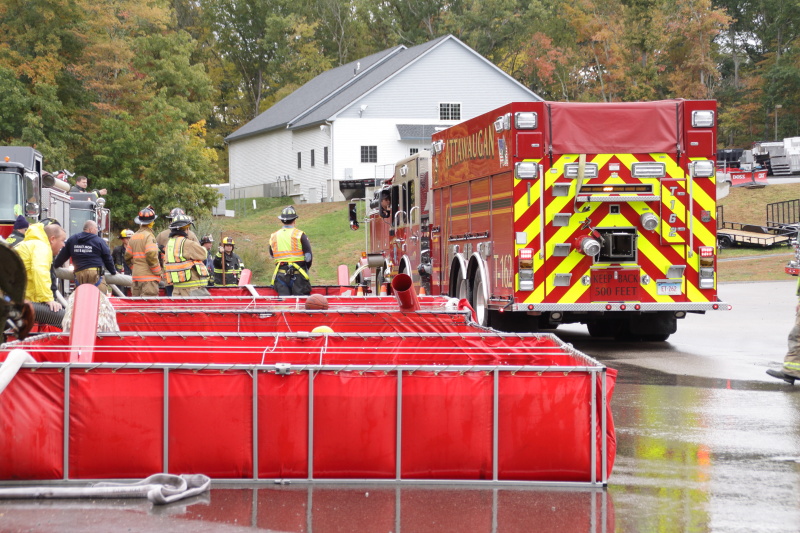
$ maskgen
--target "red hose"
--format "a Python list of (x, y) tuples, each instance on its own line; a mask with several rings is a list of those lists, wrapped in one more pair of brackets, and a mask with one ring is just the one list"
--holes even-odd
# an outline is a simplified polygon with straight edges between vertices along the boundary
[(400, 273), (392, 279), (391, 285), (393, 293), (395, 296), (402, 312), (417, 312), (420, 308), (419, 302), (416, 295), (411, 277), (409, 275)]

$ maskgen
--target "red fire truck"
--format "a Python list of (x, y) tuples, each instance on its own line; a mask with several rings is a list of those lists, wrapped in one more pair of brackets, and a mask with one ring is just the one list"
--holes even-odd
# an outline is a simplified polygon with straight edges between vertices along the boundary
[(689, 314), (731, 308), (718, 299), (716, 272), (716, 103), (712, 101), (667, 100), (650, 102), (602, 103), (523, 102), (510, 104), (434, 134), (432, 148), (397, 163), (394, 176), (374, 197), (368, 208), (369, 246), (359, 278), (379, 291), (386, 279), (403, 271), (430, 294), (445, 294), (470, 301), (481, 324), (511, 330), (549, 329), (563, 323), (585, 323), (591, 335), (659, 341), (676, 332), (677, 320)]
[(102, 236), (107, 238), (110, 230), (110, 211), (104, 207), (106, 201), (93, 193), (71, 193), (69, 185), (64, 178), (65, 171), (55, 172), (56, 176), (43, 170), (43, 155), (32, 147), (14, 146), (1, 146), (0, 151), (0, 236), (6, 237), (11, 233), (17, 216), (23, 214), (31, 223), (46, 218), (54, 218), (62, 224), (69, 235), (82, 231), (84, 223), (89, 219), (97, 222)]

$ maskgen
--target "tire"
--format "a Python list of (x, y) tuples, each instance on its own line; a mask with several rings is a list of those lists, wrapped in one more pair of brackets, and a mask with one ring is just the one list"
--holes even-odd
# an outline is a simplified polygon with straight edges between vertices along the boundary
[(489, 326), (489, 315), (488, 302), (485, 300), (483, 288), (483, 280), (479, 273), (473, 283), (472, 299), (471, 303), (476, 315), (478, 324), (482, 326)]
[(468, 284), (467, 280), (461, 278), (459, 272), (459, 277), (456, 282), (455, 291), (453, 297), (460, 299), (468, 299)]
[(734, 245), (733, 240), (730, 236), (726, 235), (720, 235), (717, 239), (718, 244), (719, 248), (730, 248)]

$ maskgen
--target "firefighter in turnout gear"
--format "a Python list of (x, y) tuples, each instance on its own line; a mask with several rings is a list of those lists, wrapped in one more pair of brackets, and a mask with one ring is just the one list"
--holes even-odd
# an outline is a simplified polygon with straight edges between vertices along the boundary
[(117, 272), (126, 275), (131, 275), (131, 270), (124, 260), (126, 248), (130, 240), (134, 233), (132, 230), (124, 229), (119, 232), (119, 237), (121, 241), (120, 245), (114, 248), (112, 252), (112, 258)]
[(244, 267), (243, 263), (238, 255), (233, 252), (235, 245), (235, 241), (229, 237), (224, 237), (214, 260), (214, 275), (215, 285), (220, 286), (238, 286), (240, 276)]
[(157, 216), (150, 205), (141, 210), (135, 219), (135, 223), (139, 224), (140, 228), (131, 238), (126, 248), (125, 261), (132, 270), (132, 280), (131, 295), (135, 297), (142, 296), (158, 296), (159, 286), (162, 271), (159, 260), (158, 246), (152, 228)]
[[(166, 249), (167, 243), (170, 237), (171, 230), (171, 226), (168, 225), (168, 227), (156, 235), (156, 241), (159, 249), (161, 264), (164, 265), (164, 256)], [(185, 211), (179, 207), (174, 207), (165, 218), (171, 222), (179, 215), (186, 215)], [(168, 296), (172, 296), (173, 287), (168, 276), (165, 276), (165, 294)], [(187, 238), (195, 242), (200, 243), (195, 233), (190, 228), (187, 233)]]
[(170, 224), (170, 235), (166, 246), (164, 267), (168, 281), (173, 285), (173, 291), (172, 296), (209, 296), (207, 288), (209, 274), (205, 264), (207, 253), (205, 248), (187, 237), (190, 226), (193, 222), (190, 216), (183, 214), (176, 214)]
[(312, 263), (312, 252), (310, 243), (306, 234), (296, 227), (297, 214), (293, 206), (285, 207), (278, 218), (283, 222), (283, 227), (270, 236), (270, 255), (274, 258), (276, 265), (272, 283), (278, 294), (283, 296), (292, 295), (309, 295), (311, 291), (310, 277), (308, 273)]

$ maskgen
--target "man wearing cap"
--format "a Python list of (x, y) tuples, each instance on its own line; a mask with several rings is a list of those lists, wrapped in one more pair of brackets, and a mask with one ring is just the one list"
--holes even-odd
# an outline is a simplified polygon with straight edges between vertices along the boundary
[(176, 214), (170, 224), (170, 235), (166, 246), (164, 267), (168, 282), (172, 284), (173, 288), (172, 296), (209, 296), (207, 288), (209, 273), (205, 265), (207, 250), (199, 244), (187, 238), (189, 226), (193, 223), (191, 217), (184, 214)]
[(25, 233), (29, 226), (27, 219), (23, 215), (19, 215), (15, 221), (12, 232), (6, 239), (6, 243), (10, 246), (14, 247), (15, 246), (23, 241), (25, 237)]
[(141, 210), (134, 221), (141, 226), (134, 234), (126, 247), (125, 260), (132, 272), (132, 280), (131, 295), (135, 297), (142, 296), (158, 296), (159, 284), (162, 271), (159, 259), (158, 246), (152, 228), (157, 216), (150, 205)]
[(89, 220), (84, 223), (83, 232), (71, 236), (67, 241), (53, 262), (54, 268), (58, 268), (71, 258), (75, 269), (75, 277), (76, 285), (91, 284), (97, 287), (103, 295), (108, 293), (108, 287), (105, 281), (104, 268), (112, 275), (116, 274), (116, 269), (111, 257), (111, 253), (107, 244), (98, 234), (98, 227), (95, 221)]
[(293, 206), (285, 207), (278, 218), (283, 222), (283, 227), (270, 236), (270, 254), (276, 262), (272, 283), (278, 294), (283, 296), (294, 295), (307, 295), (311, 293), (311, 284), (308, 272), (311, 266), (313, 257), (310, 243), (306, 234), (295, 226), (298, 216)]
[(126, 248), (130, 240), (134, 233), (132, 230), (124, 229), (120, 231), (119, 237), (122, 243), (114, 249), (112, 253), (112, 257), (116, 269), (118, 273), (122, 273), (129, 276), (131, 275), (131, 270), (125, 261), (125, 254)]

